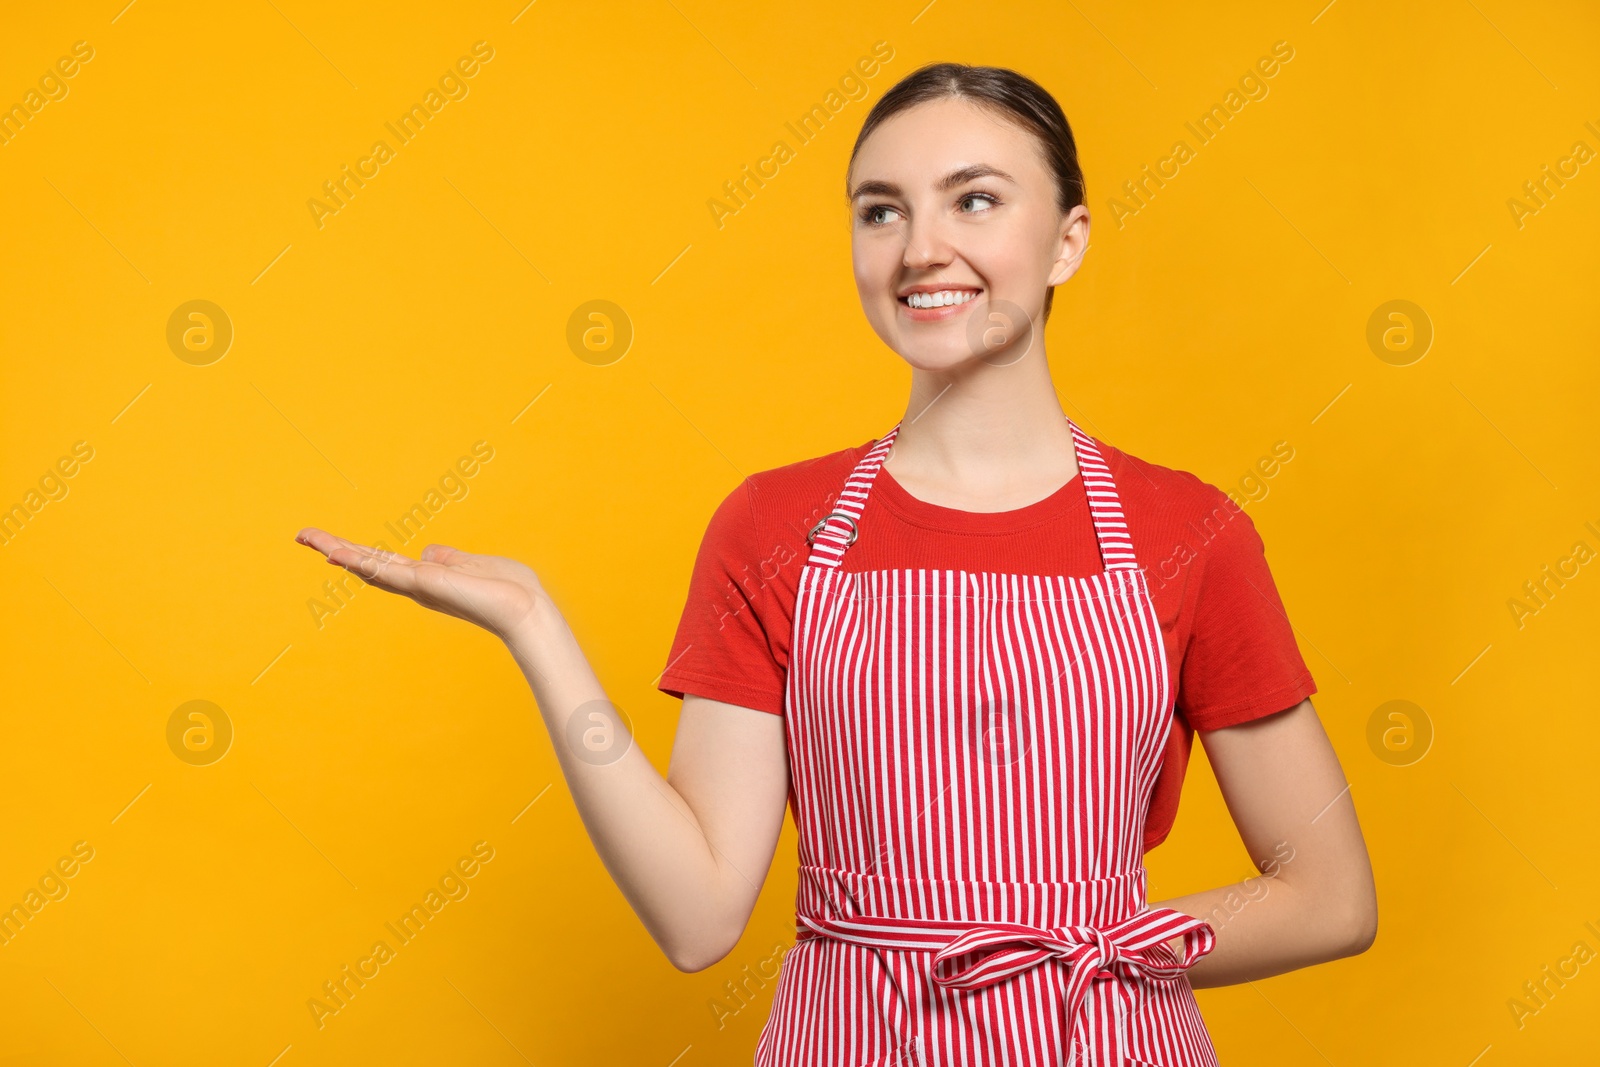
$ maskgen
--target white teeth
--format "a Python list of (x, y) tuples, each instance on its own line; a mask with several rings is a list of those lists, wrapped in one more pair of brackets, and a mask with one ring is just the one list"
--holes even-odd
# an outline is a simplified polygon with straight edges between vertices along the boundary
[(916, 308), (932, 308), (964, 303), (978, 295), (978, 291), (970, 290), (947, 290), (931, 293), (913, 293), (908, 298), (909, 306)]

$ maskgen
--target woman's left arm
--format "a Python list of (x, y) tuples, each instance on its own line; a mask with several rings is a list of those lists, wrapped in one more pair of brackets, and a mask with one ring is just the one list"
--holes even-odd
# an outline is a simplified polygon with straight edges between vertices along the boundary
[[(1377, 902), (1371, 865), (1343, 770), (1309, 698), (1293, 708), (1239, 725), (1200, 732), (1201, 741), (1245, 846), (1261, 874), (1235, 884), (1152, 904), (1206, 920), (1216, 932), (1215, 948), (1189, 968), (1186, 975), (1195, 988), (1229, 985), (1274, 975), (1363, 952), (1374, 942), (1377, 928)], [(1182, 955), (1181, 938), (1170, 943)]]

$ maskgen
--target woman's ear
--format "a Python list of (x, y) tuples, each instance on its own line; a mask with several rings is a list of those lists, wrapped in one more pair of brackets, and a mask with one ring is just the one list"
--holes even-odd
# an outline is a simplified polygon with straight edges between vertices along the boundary
[(1053, 287), (1067, 281), (1078, 269), (1089, 244), (1090, 228), (1090, 217), (1086, 205), (1076, 205), (1063, 217), (1058, 235), (1057, 256), (1046, 284)]

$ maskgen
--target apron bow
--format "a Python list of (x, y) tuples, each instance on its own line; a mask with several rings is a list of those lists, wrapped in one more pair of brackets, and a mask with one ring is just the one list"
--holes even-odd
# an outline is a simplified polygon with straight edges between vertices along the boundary
[[(1151, 908), (1107, 926), (1075, 925), (1050, 929), (1004, 922), (966, 924), (936, 921), (858, 917), (846, 920), (821, 920), (807, 916), (800, 917), (808, 932), (873, 947), (933, 950), (932, 978), (940, 986), (971, 991), (999, 983), (1052, 959), (1059, 959), (1070, 968), (1061, 1008), (1062, 1034), (1071, 1034), (1072, 1050), (1068, 1062), (1076, 1062), (1079, 1048), (1089, 1048), (1088, 1014), (1082, 1009), (1092, 984), (1096, 979), (1140, 976), (1160, 982), (1176, 981), (1195, 961), (1215, 948), (1215, 930), (1203, 920), (1166, 908)], [(1117, 1034), (1099, 1034), (1096, 1064), (1124, 1062)], [(1135, 1007), (1127, 983), (1114, 983), (1126, 1007)], [(1181, 935), (1185, 946), (1181, 960), (1164, 942)]]

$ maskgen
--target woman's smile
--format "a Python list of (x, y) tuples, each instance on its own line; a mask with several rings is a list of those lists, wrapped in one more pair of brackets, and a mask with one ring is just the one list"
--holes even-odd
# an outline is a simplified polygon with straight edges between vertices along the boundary
[(933, 289), (923, 286), (915, 286), (896, 297), (904, 316), (914, 322), (932, 322), (950, 319), (965, 313), (968, 305), (983, 293), (983, 289), (967, 287), (952, 287)]

